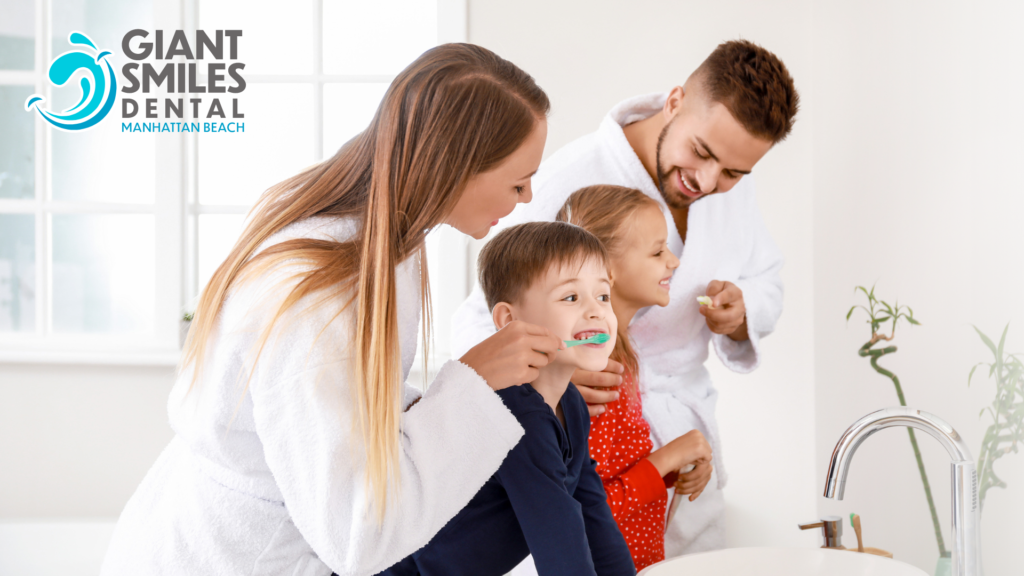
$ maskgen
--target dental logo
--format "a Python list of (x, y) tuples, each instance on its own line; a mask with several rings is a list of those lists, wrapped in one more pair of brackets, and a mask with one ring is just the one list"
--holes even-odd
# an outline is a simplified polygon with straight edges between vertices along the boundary
[(104, 58), (112, 52), (99, 50), (87, 36), (79, 32), (72, 32), (69, 37), (69, 42), (73, 45), (87, 46), (93, 49), (91, 53), (83, 49), (70, 51), (59, 56), (51, 63), (48, 73), (49, 80), (55, 86), (63, 86), (80, 70), (85, 71), (80, 80), (82, 96), (78, 104), (58, 114), (39, 107), (45, 100), (43, 96), (33, 95), (26, 102), (25, 108), (28, 112), (34, 107), (43, 118), (55, 127), (68, 131), (84, 130), (96, 124), (107, 116), (114, 104), (117, 90), (116, 78), (110, 63)]

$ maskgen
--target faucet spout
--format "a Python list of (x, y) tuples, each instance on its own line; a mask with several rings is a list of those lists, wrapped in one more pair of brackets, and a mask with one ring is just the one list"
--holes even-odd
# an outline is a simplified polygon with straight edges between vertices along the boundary
[(952, 487), (952, 528), (953, 536), (952, 559), (953, 576), (980, 576), (979, 546), (977, 540), (978, 519), (977, 472), (969, 450), (962, 438), (948, 423), (930, 413), (906, 407), (895, 407), (880, 410), (864, 416), (848, 428), (836, 445), (829, 464), (824, 494), (826, 498), (842, 500), (847, 476), (853, 456), (859, 446), (871, 435), (883, 429), (896, 426), (913, 428), (923, 431), (939, 441), (951, 457)]

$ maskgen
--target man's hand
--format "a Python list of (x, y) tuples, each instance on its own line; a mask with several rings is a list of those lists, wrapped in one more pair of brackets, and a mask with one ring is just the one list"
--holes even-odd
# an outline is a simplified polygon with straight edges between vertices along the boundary
[(610, 359), (604, 371), (600, 372), (594, 372), (578, 369), (573, 373), (571, 380), (577, 387), (582, 397), (588, 405), (589, 412), (591, 417), (599, 415), (607, 410), (604, 405), (619, 398), (619, 392), (615, 390), (608, 390), (608, 388), (619, 386), (622, 382), (623, 365)]
[(746, 320), (745, 307), (742, 290), (733, 283), (726, 281), (712, 280), (706, 288), (706, 295), (711, 298), (712, 302), (711, 306), (700, 306), (700, 313), (705, 316), (708, 327), (714, 333), (727, 335), (735, 341), (741, 341), (749, 339)]

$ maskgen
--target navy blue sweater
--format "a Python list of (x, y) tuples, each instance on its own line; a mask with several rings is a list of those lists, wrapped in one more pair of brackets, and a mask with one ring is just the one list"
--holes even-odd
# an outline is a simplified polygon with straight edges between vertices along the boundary
[(608, 507), (604, 490), (588, 448), (590, 421), (587, 406), (574, 385), (570, 384), (560, 401), (566, 423), (564, 427), (540, 394), (529, 383), (504, 389), (497, 392), (525, 430), (525, 435), (508, 455), (498, 470), (464, 508), (424, 547), (383, 572), (380, 576), (482, 576), (506, 574), (531, 553), (540, 576), (632, 576), (636, 573), (629, 551)]

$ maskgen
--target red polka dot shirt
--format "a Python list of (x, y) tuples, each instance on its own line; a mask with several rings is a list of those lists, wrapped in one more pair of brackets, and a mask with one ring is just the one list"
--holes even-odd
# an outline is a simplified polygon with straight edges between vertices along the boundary
[[(605, 413), (591, 419), (589, 442), (590, 455), (597, 463), (596, 468), (605, 489), (612, 514), (624, 537), (638, 571), (664, 559), (664, 528), (667, 500), (666, 488), (671, 487), (676, 475), (671, 473), (672, 478), (662, 478), (655, 467), (647, 459), (652, 450), (649, 424), (643, 419), (640, 398), (628, 399), (624, 393), (619, 400), (607, 404)], [(628, 373), (623, 378), (631, 378)]]

